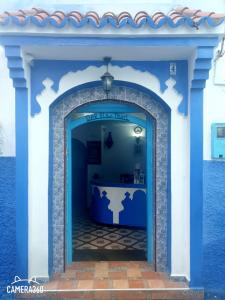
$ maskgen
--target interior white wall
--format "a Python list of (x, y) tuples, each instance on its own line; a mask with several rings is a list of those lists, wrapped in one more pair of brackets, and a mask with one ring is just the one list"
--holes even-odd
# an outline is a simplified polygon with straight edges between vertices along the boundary
[[(225, 55), (214, 62), (209, 74), (209, 79), (206, 83), (206, 87), (204, 91), (204, 160), (211, 160), (211, 123), (225, 123), (225, 71), (224, 73), (225, 67)], [(214, 51), (216, 52), (220, 47)]]
[[(186, 167), (189, 163), (189, 155), (186, 155), (188, 147), (185, 137), (188, 135), (188, 119), (178, 113), (177, 108), (182, 96), (177, 94), (173, 87), (175, 82), (172, 80), (167, 81), (168, 89), (161, 94), (159, 80), (154, 76), (146, 72), (141, 72), (128, 67), (121, 68), (116, 66), (110, 66), (109, 70), (116, 79), (131, 82), (142, 85), (159, 95), (172, 109), (172, 114), (171, 158), (172, 170), (171, 168), (172, 196), (172, 210), (171, 214), (172, 224), (172, 274), (189, 277), (189, 220), (189, 200), (187, 191), (189, 190), (189, 173)], [(49, 118), (48, 109), (50, 104), (58, 97), (68, 90), (75, 86), (91, 81), (95, 81), (105, 72), (105, 68), (90, 67), (83, 71), (70, 72), (63, 76), (60, 81), (58, 93), (51, 88), (52, 83), (49, 79), (44, 81), (45, 88), (37, 98), (42, 109), (40, 113), (34, 117), (29, 116), (29, 205), (32, 210), (35, 206), (36, 213), (32, 219), (32, 228), (29, 228), (29, 235), (42, 236), (42, 254), (40, 254), (40, 239), (29, 240), (29, 248), (33, 250), (29, 254), (29, 261), (36, 259), (41, 263), (41, 257), (48, 247), (47, 238), (48, 233), (47, 218), (48, 188), (48, 156), (49, 148), (48, 144)], [(35, 263), (29, 271), (29, 275), (33, 275), (46, 276), (48, 269), (48, 264), (43, 256), (45, 264), (39, 263)]]
[[(145, 172), (145, 168), (146, 160), (145, 162), (146, 146), (145, 139), (146, 138), (142, 137), (140, 142), (142, 149), (142, 154), (134, 154), (135, 137), (133, 135), (133, 129), (138, 125), (125, 123), (121, 124), (121, 123), (116, 124), (115, 122), (112, 124), (105, 124), (102, 128), (102, 142), (103, 147), (102, 151), (103, 167), (103, 174), (108, 174), (106, 180), (117, 183), (119, 183), (121, 173), (126, 173), (133, 174), (135, 167), (137, 163), (139, 164), (141, 169)], [(108, 132), (111, 132), (114, 143), (111, 149), (104, 147), (104, 142), (108, 135)], [(117, 163), (114, 162), (116, 158)]]
[[(143, 133), (140, 141), (142, 149), (142, 151), (139, 155), (134, 153), (135, 138), (133, 129), (137, 126), (136, 124), (127, 122), (99, 121), (100, 122), (88, 123), (75, 129), (72, 134), (73, 138), (80, 140), (86, 147), (88, 141), (101, 141), (101, 164), (97, 165), (88, 164), (88, 192), (87, 190), (88, 207), (91, 201), (91, 192), (90, 183), (93, 179), (93, 175), (97, 173), (99, 176), (99, 182), (120, 183), (120, 174), (126, 173), (133, 174), (136, 163), (139, 163), (141, 168), (145, 174), (146, 156), (146, 149), (145, 130), (143, 127)], [(108, 132), (112, 132), (112, 136), (114, 144), (112, 148), (108, 149), (104, 144), (106, 137), (107, 139)]]
[(9, 74), (9, 70), (7, 66), (7, 60), (5, 56), (5, 52), (4, 47), (0, 46), (0, 156), (15, 156), (15, 91), (13, 85), (12, 79), (10, 79)]
[[(142, 170), (145, 171), (145, 161), (146, 149), (145, 134), (145, 130), (143, 127), (143, 134), (140, 140), (142, 151), (143, 152), (139, 154), (135, 154), (134, 147), (135, 143), (135, 138), (133, 129), (138, 125), (133, 123), (123, 122), (99, 121), (101, 122), (88, 123), (80, 127), (73, 130), (73, 137), (81, 141), (86, 147), (87, 141), (101, 141), (102, 148), (101, 159), (101, 165), (88, 165), (88, 169), (91, 169), (91, 173), (96, 172), (100, 175), (100, 179), (106, 181), (118, 183), (120, 182), (120, 173), (128, 173), (133, 174), (135, 167), (136, 163), (139, 163)], [(108, 135), (108, 131), (112, 133), (113, 143), (114, 141), (113, 147), (109, 149), (105, 147), (104, 143)], [(115, 165), (115, 158), (117, 163)], [(92, 177), (88, 178), (91, 179)]]

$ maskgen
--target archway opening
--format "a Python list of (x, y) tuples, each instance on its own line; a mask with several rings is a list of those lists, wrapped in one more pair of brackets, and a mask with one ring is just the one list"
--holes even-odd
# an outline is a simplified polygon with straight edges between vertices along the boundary
[(69, 150), (67, 154), (67, 227), (66, 231), (67, 241), (67, 262), (86, 260), (146, 260), (153, 263), (153, 180), (153, 146), (152, 120), (140, 109), (129, 104), (120, 104), (110, 101), (105, 101), (100, 104), (91, 104), (81, 109), (73, 111), (67, 118), (67, 144)]
[(73, 261), (88, 260), (147, 260), (147, 237), (146, 233), (147, 221), (146, 176), (146, 138), (145, 129), (137, 124), (126, 121), (104, 121), (103, 120), (96, 122), (89, 122), (72, 130), (72, 209), (72, 233)]
[[(67, 143), (69, 134), (71, 134), (72, 127), (68, 130), (68, 122), (73, 112), (84, 114), (91, 114), (102, 113), (98, 110), (98, 104), (109, 102), (105, 98), (105, 94), (99, 83), (94, 82), (80, 87), (76, 87), (72, 90), (59, 98), (50, 108), (50, 141), (50, 193), (49, 220), (50, 224), (49, 235), (49, 251), (50, 263), (49, 267), (52, 272), (62, 272), (65, 268), (65, 264), (72, 262), (72, 247), (68, 247), (67, 238), (70, 236), (72, 246), (72, 229), (70, 234), (67, 233), (68, 223), (67, 213), (68, 207), (68, 191), (66, 182), (67, 180), (68, 161), (66, 160), (69, 149)], [(152, 138), (154, 145), (154, 158), (147, 162), (147, 166), (153, 164), (152, 168), (153, 172), (151, 187), (153, 186), (153, 198), (155, 199), (153, 227), (154, 234), (148, 235), (155, 240), (151, 242), (152, 247), (151, 256), (148, 255), (148, 261), (154, 262), (155, 269), (162, 272), (170, 269), (170, 264), (168, 255), (170, 251), (170, 211), (170, 193), (169, 156), (170, 134), (170, 111), (167, 105), (155, 94), (143, 87), (131, 83), (115, 81), (112, 93), (111, 102), (115, 103), (121, 107), (126, 106), (126, 110), (119, 113), (131, 113), (130, 109), (135, 108), (135, 112), (143, 112), (146, 116), (150, 118), (152, 127)], [(90, 107), (95, 104), (97, 105), (94, 110), (88, 112), (86, 107)], [(68, 254), (70, 250), (70, 259), (68, 259)], [(111, 106), (109, 112), (113, 112)], [(72, 122), (69, 126), (74, 126)], [(61, 142), (65, 140), (65, 144)]]

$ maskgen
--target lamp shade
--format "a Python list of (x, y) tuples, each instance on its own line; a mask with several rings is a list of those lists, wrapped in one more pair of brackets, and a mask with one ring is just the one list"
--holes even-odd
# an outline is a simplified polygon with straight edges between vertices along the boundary
[(101, 77), (101, 79), (103, 84), (103, 88), (106, 93), (109, 93), (112, 87), (112, 83), (114, 79), (114, 77), (108, 72), (104, 73)]

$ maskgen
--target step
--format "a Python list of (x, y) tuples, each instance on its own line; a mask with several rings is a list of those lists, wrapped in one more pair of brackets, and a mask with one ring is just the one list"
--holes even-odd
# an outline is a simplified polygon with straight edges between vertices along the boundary
[(161, 289), (130, 289), (100, 289), (80, 290), (76, 289), (72, 290), (58, 290), (46, 291), (42, 294), (21, 294), (16, 297), (26, 299), (34, 299), (38, 300), (45, 299), (71, 299), (78, 300), (82, 299), (95, 300), (176, 300), (197, 300), (204, 299), (204, 289), (193, 289), (185, 288), (175, 289), (171, 288)]

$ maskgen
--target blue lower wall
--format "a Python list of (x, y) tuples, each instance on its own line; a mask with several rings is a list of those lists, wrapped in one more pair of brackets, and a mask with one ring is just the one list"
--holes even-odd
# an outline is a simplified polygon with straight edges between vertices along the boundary
[(203, 272), (204, 287), (209, 290), (225, 294), (225, 161), (204, 161), (204, 205), (203, 209), (204, 213), (203, 222)]
[[(203, 210), (204, 214), (203, 219), (203, 274), (204, 286), (206, 290), (218, 293), (225, 293), (225, 162), (211, 161), (204, 161), (204, 205)], [(15, 158), (11, 157), (0, 157), (0, 211), (1, 215), (0, 222), (0, 299), (2, 291), (7, 284), (10, 283), (16, 274), (16, 244), (15, 195)]]
[[(0, 157), (0, 299), (5, 288), (7, 284), (11, 282), (15, 275), (16, 269), (16, 214), (15, 191), (15, 157)], [(9, 298), (9, 295), (5, 296)]]

